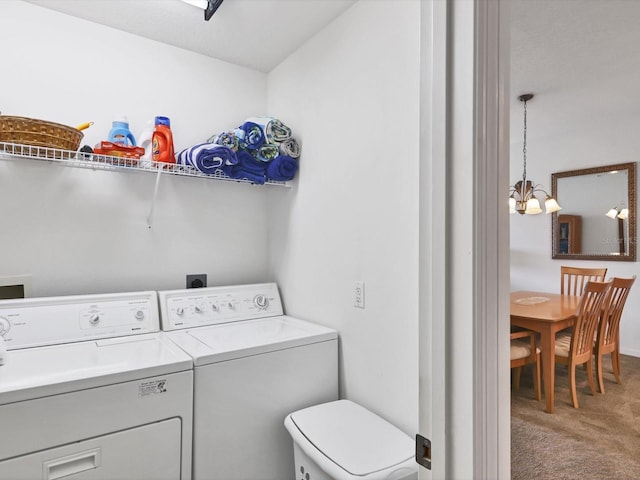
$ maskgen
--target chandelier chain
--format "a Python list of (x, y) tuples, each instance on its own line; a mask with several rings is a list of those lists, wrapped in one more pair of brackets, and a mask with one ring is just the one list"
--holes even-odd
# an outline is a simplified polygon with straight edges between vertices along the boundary
[(527, 137), (527, 102), (528, 101), (524, 100), (524, 130), (523, 153), (523, 180), (526, 180), (526, 167), (527, 153), (526, 149)]

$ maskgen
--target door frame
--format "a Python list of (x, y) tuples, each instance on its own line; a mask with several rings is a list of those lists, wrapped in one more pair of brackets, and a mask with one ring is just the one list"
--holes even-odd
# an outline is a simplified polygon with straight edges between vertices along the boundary
[(507, 208), (509, 161), (509, 22), (508, 0), (433, 0), (421, 3), (421, 81), (419, 298), (420, 336), (420, 433), (432, 440), (432, 471), (421, 469), (419, 478), (510, 478), (509, 365), (508, 361), (509, 221)]

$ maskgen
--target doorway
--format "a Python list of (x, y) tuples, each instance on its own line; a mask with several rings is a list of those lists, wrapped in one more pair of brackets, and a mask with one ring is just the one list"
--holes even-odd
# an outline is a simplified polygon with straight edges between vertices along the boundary
[[(640, 36), (636, 24), (640, 14), (640, 3), (631, 1), (568, 0), (561, 2), (542, 0), (512, 0), (511, 5), (511, 85), (509, 97), (511, 116), (510, 185), (521, 177), (523, 169), (523, 107), (517, 96), (526, 93), (536, 94), (528, 105), (527, 146), (527, 175), (551, 189), (551, 173), (635, 161), (637, 157), (635, 139), (640, 124), (636, 91), (640, 70), (638, 63)], [(559, 269), (564, 264), (589, 267), (604, 266), (609, 268), (608, 276), (630, 277), (638, 271), (634, 262), (595, 262), (552, 260), (551, 221), (547, 215), (515, 215), (510, 216), (511, 290), (559, 291)], [(536, 438), (545, 443), (541, 432), (554, 420), (565, 441), (571, 443), (571, 451), (589, 452), (589, 442), (579, 443), (588, 435), (583, 427), (597, 422), (588, 420), (587, 407), (592, 401), (595, 409), (615, 401), (616, 384), (609, 381), (606, 386), (612, 385), (605, 396), (592, 397), (586, 382), (577, 388), (582, 409), (574, 410), (562, 389), (563, 369), (557, 368), (555, 414), (541, 414), (542, 404), (532, 405), (530, 412), (522, 405), (531, 381), (523, 377), (517, 403), (513, 405), (514, 442), (521, 431), (539, 432)], [(640, 354), (640, 328), (622, 319), (622, 354), (626, 353), (627, 377), (622, 385), (632, 385), (633, 379)], [(552, 468), (556, 477), (563, 476), (563, 457), (559, 455), (549, 463), (549, 454), (537, 451), (547, 464), (529, 463), (529, 470), (514, 471), (514, 478), (544, 478), (543, 468)], [(598, 478), (634, 478), (619, 471), (612, 474), (607, 461), (585, 467), (582, 479), (597, 474)], [(640, 299), (634, 299), (625, 306), (625, 318), (633, 318), (640, 307)], [(618, 419), (605, 412), (603, 428), (612, 428)], [(622, 456), (626, 465), (637, 477), (639, 471), (632, 459)], [(616, 455), (623, 455), (625, 442), (620, 441)], [(530, 462), (535, 455), (533, 450), (525, 459), (515, 461)], [(584, 371), (578, 370), (578, 382), (585, 380)], [(625, 429), (616, 427), (623, 438)], [(600, 447), (599, 458), (606, 458)], [(631, 431), (628, 438), (638, 435)], [(562, 213), (572, 214), (565, 208)]]

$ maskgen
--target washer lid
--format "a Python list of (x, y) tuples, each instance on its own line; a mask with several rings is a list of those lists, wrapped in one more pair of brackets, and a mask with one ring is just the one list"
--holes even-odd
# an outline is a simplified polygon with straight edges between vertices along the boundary
[(313, 323), (286, 316), (279, 316), (252, 320), (248, 320), (231, 323), (198, 327), (185, 330), (177, 330), (165, 333), (177, 344), (193, 357), (193, 364), (197, 366), (240, 358), (319, 342), (336, 339), (337, 331)]
[(413, 442), (410, 437), (388, 422), (359, 405), (348, 400), (341, 400), (315, 406), (292, 413), (290, 417), (305, 438), (333, 462), (352, 475), (363, 476), (384, 470), (404, 462), (413, 457)]
[(7, 352), (7, 361), (0, 369), (0, 405), (20, 401), (135, 380), (184, 371), (192, 368), (192, 359), (161, 333), (154, 333), (57, 345), (20, 349)]

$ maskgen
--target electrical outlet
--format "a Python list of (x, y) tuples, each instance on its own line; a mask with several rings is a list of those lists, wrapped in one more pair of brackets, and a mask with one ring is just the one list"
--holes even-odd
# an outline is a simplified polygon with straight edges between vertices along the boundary
[(186, 289), (193, 288), (198, 288), (207, 287), (207, 274), (188, 274), (186, 277)]
[(355, 281), (354, 298), (354, 307), (365, 309), (365, 285), (363, 281)]

